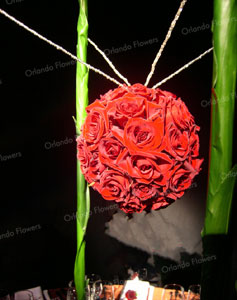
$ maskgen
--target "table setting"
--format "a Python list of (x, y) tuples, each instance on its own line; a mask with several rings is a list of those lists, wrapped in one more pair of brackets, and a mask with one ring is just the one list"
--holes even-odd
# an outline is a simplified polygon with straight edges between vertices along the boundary
[(131, 279), (125, 281), (123, 285), (115, 285), (111, 282), (104, 282), (100, 279), (97, 278), (95, 281), (89, 279), (89, 283), (86, 288), (86, 300), (97, 300), (101, 299), (106, 300), (118, 300), (116, 299), (125, 300), (200, 300), (201, 292), (201, 288), (200, 284), (193, 284), (189, 286), (187, 291), (185, 291), (184, 287), (178, 284), (173, 283), (171, 284), (167, 284), (162, 287), (151, 285), (149, 281), (141, 280), (136, 272)]

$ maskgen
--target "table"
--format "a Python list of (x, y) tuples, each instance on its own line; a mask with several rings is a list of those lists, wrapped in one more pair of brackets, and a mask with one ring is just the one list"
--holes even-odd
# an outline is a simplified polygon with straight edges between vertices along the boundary
[[(162, 294), (162, 292), (163, 288), (157, 287), (155, 287), (153, 296), (153, 300), (161, 300)], [(119, 297), (122, 291), (123, 287), (123, 285), (114, 285), (114, 292), (115, 300), (119, 299)], [(185, 292), (185, 299), (187, 299), (187, 292)]]

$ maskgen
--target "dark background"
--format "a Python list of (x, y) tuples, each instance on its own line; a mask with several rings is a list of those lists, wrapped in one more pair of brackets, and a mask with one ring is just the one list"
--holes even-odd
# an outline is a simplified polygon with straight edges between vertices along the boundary
[[(0, 53), (1, 145), (0, 152), (1, 156), (10, 156), (15, 153), (17, 157), (1, 160), (0, 247), (0, 288), (14, 291), (40, 285), (44, 288), (64, 287), (73, 277), (74, 262), (76, 251), (76, 225), (75, 221), (76, 203), (76, 155), (75, 128), (72, 116), (75, 116), (75, 64), (56, 68), (56, 63), (69, 63), (71, 58), (53, 48), (0, 15)], [(180, 2), (175, 0), (159, 1), (103, 1), (89, 1), (89, 36), (102, 50), (122, 47), (126, 44), (131, 46), (130, 50), (110, 54), (109, 57), (122, 74), (132, 83), (144, 83), (152, 62), (175, 14)], [(158, 64), (150, 85), (151, 86), (206, 50), (211, 46), (212, 1), (201, 0), (188, 2)], [(66, 1), (0, 0), (0, 7), (43, 35), (75, 54), (77, 39), (77, 22), (79, 7), (76, 0)], [(173, 92), (185, 101), (197, 124), (201, 127), (200, 136), (200, 156), (205, 158), (202, 171), (197, 180), (199, 190), (205, 194), (207, 180), (208, 152), (210, 117), (210, 106), (207, 102), (210, 98), (212, 70), (212, 55), (210, 54), (165, 84), (161, 88)], [(118, 274), (122, 278), (126, 272), (126, 266), (144, 262), (147, 254), (123, 245), (104, 234), (105, 223), (110, 219), (114, 211), (110, 210), (102, 214), (92, 214), (88, 225), (87, 244), (87, 273), (98, 273), (109, 279)], [(89, 96), (92, 101), (116, 86), (91, 70), (89, 81)], [(113, 73), (95, 50), (89, 45), (88, 52), (88, 62), (114, 77)], [(92, 207), (106, 205), (98, 193), (92, 192)], [(158, 39), (158, 43), (135, 48), (133, 41), (143, 42), (150, 39)], [(22, 234), (16, 234), (16, 228), (27, 228), (37, 225), (38, 229)], [(48, 68), (50, 69), (35, 75), (29, 75), (35, 69)], [(9, 238), (1, 235), (8, 232), (14, 233)], [(204, 196), (200, 201), (206, 202)]]

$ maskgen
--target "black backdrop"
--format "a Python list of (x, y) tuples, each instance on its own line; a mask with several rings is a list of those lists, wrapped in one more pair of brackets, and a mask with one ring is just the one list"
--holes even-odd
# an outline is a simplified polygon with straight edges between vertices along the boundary
[[(73, 273), (76, 245), (75, 213), (76, 209), (76, 150), (74, 122), (72, 118), (75, 114), (75, 65), (70, 58), (35, 37), (0, 15), (0, 51), (1, 143), (0, 156), (1, 176), (0, 279), (0, 288), (14, 290), (28, 288), (38, 285), (48, 288), (64, 286), (73, 278)], [(139, 82), (144, 83), (155, 55), (179, 6), (178, 0), (157, 1), (104, 1), (89, 1), (89, 36), (106, 52), (122, 74), (132, 83)], [(210, 47), (211, 39), (212, 1), (201, 0), (188, 2), (157, 67), (150, 86), (162, 79)], [(76, 0), (60, 1), (0, 0), (2, 8), (40, 33), (74, 53), (76, 49), (77, 35), (76, 29), (79, 8)], [(201, 127), (200, 136), (200, 156), (205, 158), (202, 172), (198, 179), (198, 188), (205, 192), (207, 179), (210, 108), (209, 104), (212, 70), (212, 55), (210, 54), (190, 68), (162, 86), (162, 88), (171, 91), (182, 98), (187, 104), (197, 123)], [(122, 257), (109, 274), (121, 273), (121, 262), (125, 256), (133, 256), (135, 250), (118, 244), (115, 240), (108, 238), (102, 242), (105, 222), (110, 219), (113, 211), (108, 211), (99, 215), (91, 216), (88, 227), (87, 242), (87, 271), (103, 274), (111, 262), (110, 253), (114, 251)], [(90, 71), (89, 96), (92, 101), (116, 85)], [(89, 46), (88, 53), (88, 62), (113, 76), (112, 72), (96, 51)], [(92, 205), (103, 205), (103, 201), (97, 193), (92, 192)], [(137, 250), (136, 256), (140, 261), (145, 256)], [(154, 41), (147, 45), (141, 44), (149, 40)]]

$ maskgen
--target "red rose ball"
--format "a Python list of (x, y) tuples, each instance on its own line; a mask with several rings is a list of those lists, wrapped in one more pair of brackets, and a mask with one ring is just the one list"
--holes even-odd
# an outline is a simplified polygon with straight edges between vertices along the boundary
[(193, 179), (199, 172), (203, 159), (198, 159), (199, 151), (199, 138), (197, 133), (200, 129), (194, 122), (193, 117), (182, 100), (169, 92), (158, 89), (151, 89), (139, 84), (117, 88), (108, 92), (86, 108), (87, 116), (81, 130), (81, 134), (77, 139), (78, 158), (80, 162), (81, 170), (89, 184), (102, 195), (105, 200), (116, 201), (121, 209), (127, 213), (140, 212), (165, 207), (184, 194), (185, 190), (189, 188)]

